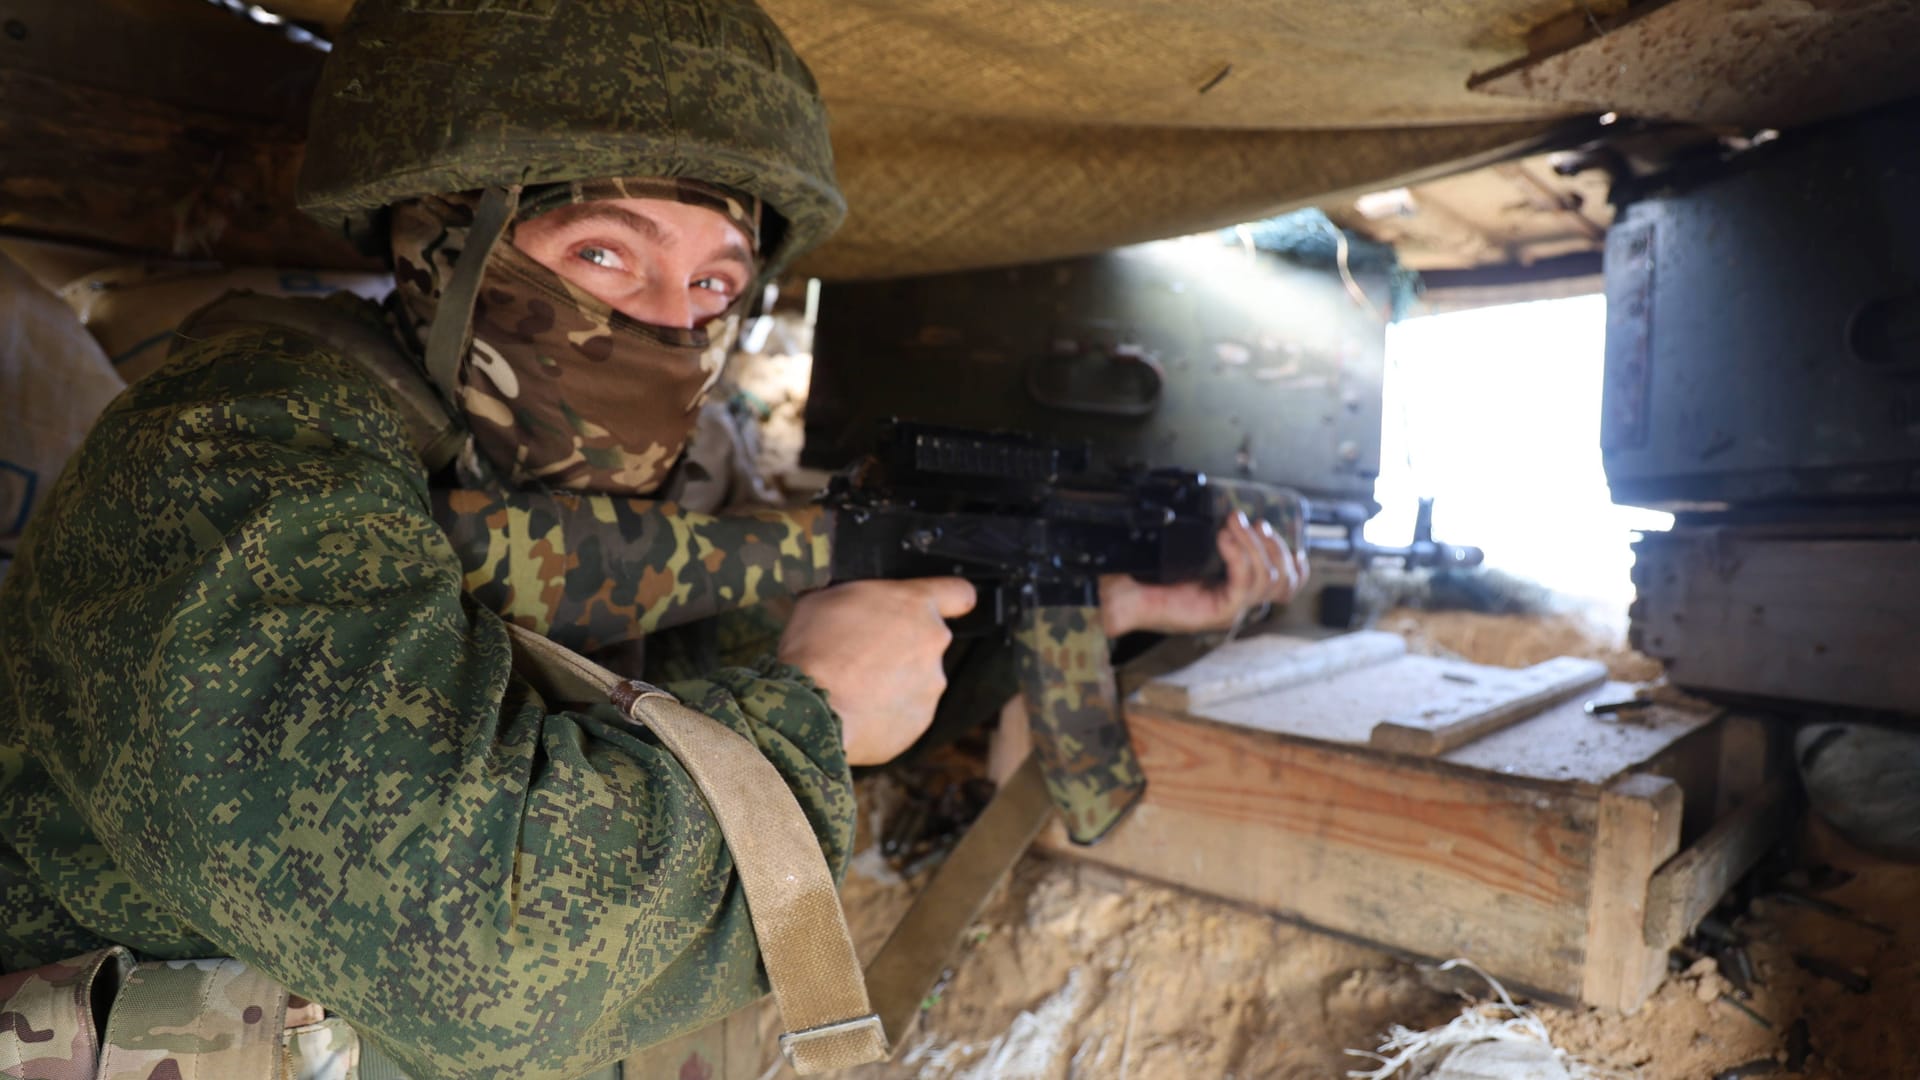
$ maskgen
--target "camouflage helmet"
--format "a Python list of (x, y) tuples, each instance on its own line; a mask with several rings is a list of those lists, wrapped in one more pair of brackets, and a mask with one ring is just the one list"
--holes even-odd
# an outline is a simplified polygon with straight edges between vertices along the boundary
[(834, 178), (825, 111), (812, 75), (773, 22), (747, 0), (359, 0), (336, 42), (317, 89), (298, 195), (303, 209), (330, 226), (363, 231), (384, 206), (425, 195), (615, 177), (689, 177), (756, 195), (781, 220), (768, 229), (765, 264), (770, 275), (833, 232), (846, 213)]

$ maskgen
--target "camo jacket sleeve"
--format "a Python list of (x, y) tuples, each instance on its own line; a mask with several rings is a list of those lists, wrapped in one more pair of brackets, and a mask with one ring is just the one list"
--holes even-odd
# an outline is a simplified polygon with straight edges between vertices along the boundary
[[(63, 476), (5, 583), (0, 743), (22, 768), (0, 771), (0, 801), (8, 774), (50, 776), (58, 804), (9, 822), (7, 840), (44, 890), (100, 937), (179, 957), (212, 947), (245, 960), (346, 1017), (419, 1077), (567, 1077), (728, 1012), (766, 991), (744, 898), (718, 827), (686, 773), (656, 741), (607, 707), (558, 712), (512, 672), (504, 623), (463, 594), (461, 568), (430, 511), (426, 482), (385, 394), (352, 364), (291, 333), (256, 327), (199, 342), (111, 407)], [(837, 719), (800, 672), (774, 665), (717, 670), (667, 689), (754, 741), (790, 784), (838, 874), (848, 855), (854, 812)]]
[(827, 583), (829, 563), (828, 515), (819, 507), (712, 515), (685, 512), (671, 502), (605, 496), (456, 489), (433, 491), (434, 511), (463, 567), (467, 589), (488, 608), (576, 650), (587, 652), (724, 612), (794, 596)]

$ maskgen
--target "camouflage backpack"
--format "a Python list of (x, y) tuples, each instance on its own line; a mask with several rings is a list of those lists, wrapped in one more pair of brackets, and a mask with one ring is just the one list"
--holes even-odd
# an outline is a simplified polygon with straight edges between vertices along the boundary
[(317, 1007), (291, 1007), (288, 992), (263, 975), (234, 959), (135, 963), (127, 949), (116, 946), (31, 970), (0, 975), (0, 1013), (11, 1030), (0, 1037), (0, 1075), (52, 1080), (174, 1080), (193, 1075), (237, 1080), (354, 1080), (359, 1064), (359, 1039), (343, 1020), (323, 1017)]

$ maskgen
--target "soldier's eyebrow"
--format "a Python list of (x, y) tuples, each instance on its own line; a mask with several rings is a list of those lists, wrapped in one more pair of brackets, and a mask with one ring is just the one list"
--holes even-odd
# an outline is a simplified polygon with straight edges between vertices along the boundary
[[(647, 216), (610, 203), (589, 201), (556, 208), (547, 214), (556, 228), (564, 228), (581, 222), (601, 221), (630, 228), (653, 244), (665, 243), (666, 232), (659, 223)], [(756, 271), (753, 258), (746, 248), (737, 242), (730, 241), (714, 255), (717, 260), (736, 262), (749, 278)]]
[(555, 227), (565, 227), (587, 221), (602, 221), (630, 228), (655, 244), (662, 242), (665, 234), (661, 226), (651, 218), (612, 204), (603, 202), (585, 202), (572, 204), (554, 209), (547, 214)]
[(729, 261), (737, 264), (747, 279), (751, 280), (756, 271), (756, 266), (751, 256), (743, 246), (735, 242), (730, 242), (722, 249), (715, 254), (716, 261)]

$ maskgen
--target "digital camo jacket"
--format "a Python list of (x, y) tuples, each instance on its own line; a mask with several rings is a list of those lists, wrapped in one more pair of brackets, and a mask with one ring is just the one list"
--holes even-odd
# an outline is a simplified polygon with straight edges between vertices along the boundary
[[(124, 395), (102, 417), (33, 523), (0, 596), (0, 970), (19, 970), (118, 942), (155, 959), (234, 955), (349, 1019), (422, 1080), (430, 1077), (567, 1076), (724, 1013), (765, 991), (744, 899), (717, 827), (689, 778), (659, 744), (605, 707), (568, 710), (542, 700), (512, 672), (504, 625), (469, 594), (400, 416), (383, 389), (354, 363), (296, 332), (254, 326), (202, 339)], [(791, 785), (837, 871), (847, 859), (854, 812), (836, 717), (799, 672), (768, 662), (669, 685), (685, 701), (753, 739)], [(576, 596), (538, 514), (523, 517), (520, 575), (502, 605), (539, 621), (628, 611), (773, 580), (775, 566), (729, 568), (721, 541), (617, 597)], [(717, 539), (723, 519), (676, 520), (670, 506), (574, 504), (606, 512), (668, 551), (666, 536)], [(755, 518), (740, 527), (759, 530), (761, 552), (793, 549)]]

